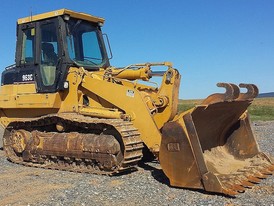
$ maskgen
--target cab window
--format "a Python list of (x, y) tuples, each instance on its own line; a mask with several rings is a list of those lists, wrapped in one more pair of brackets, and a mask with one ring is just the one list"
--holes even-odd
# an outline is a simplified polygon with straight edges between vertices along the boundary
[(58, 53), (57, 34), (56, 27), (54, 23), (50, 23), (50, 24), (41, 25), (41, 40), (42, 38), (41, 47), (41, 64), (40, 68), (42, 79), (43, 84), (46, 86), (50, 86), (54, 84), (55, 82), (56, 74), (56, 70), (58, 59)]
[(75, 20), (71, 19), (68, 23), (67, 32), (67, 41), (69, 57), (76, 65), (85, 67), (86, 68), (97, 68), (104, 65), (106, 62), (106, 58), (104, 55), (102, 45), (102, 41), (99, 37), (99, 30), (97, 26), (91, 23), (81, 20)]
[(29, 28), (31, 29), (27, 29), (23, 30), (23, 39), (22, 50), (21, 63), (24, 64), (32, 64), (34, 61), (34, 45), (35, 33), (35, 29), (33, 28)]

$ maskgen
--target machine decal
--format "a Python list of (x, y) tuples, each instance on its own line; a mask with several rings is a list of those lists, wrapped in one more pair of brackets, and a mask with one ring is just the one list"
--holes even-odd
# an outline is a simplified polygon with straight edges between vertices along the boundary
[(132, 90), (127, 90), (126, 96), (131, 97), (133, 98), (134, 96), (134, 91)]
[(34, 80), (33, 75), (34, 74), (25, 74), (23, 75), (22, 76), (22, 80), (23, 82), (28, 81), (33, 81)]

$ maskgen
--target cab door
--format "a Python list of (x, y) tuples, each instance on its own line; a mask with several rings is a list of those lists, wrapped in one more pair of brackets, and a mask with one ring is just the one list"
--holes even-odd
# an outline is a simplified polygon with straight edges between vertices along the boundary
[(16, 52), (16, 67), (9, 71), (6, 77), (12, 76), (14, 80), (10, 80), (10, 78), (5, 78), (8, 83), (26, 84), (30, 84), (32, 83), (36, 85), (36, 93), (52, 93), (57, 91), (57, 86), (58, 78), (60, 71), (59, 66), (61, 63), (61, 58), (58, 58), (61, 56), (59, 47), (60, 37), (58, 31), (58, 18), (47, 20), (18, 25), (17, 47)]
[(38, 25), (39, 29), (38, 30), (39, 35), (37, 37), (37, 49), (38, 49), (37, 53), (39, 65), (36, 69), (36, 75), (37, 93), (51, 93), (57, 91), (57, 85), (58, 79), (60, 72), (61, 59), (60, 48), (60, 42), (61, 42), (58, 30), (58, 18), (55, 19), (47, 20), (39, 22)]

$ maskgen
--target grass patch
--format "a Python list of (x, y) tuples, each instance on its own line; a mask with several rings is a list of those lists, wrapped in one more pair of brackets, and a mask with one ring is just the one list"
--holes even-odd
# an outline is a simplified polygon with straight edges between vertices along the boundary
[(203, 101), (198, 99), (196, 100), (179, 100), (178, 109), (179, 112), (182, 112), (192, 108), (196, 105), (201, 103)]
[(251, 120), (254, 121), (261, 120), (263, 121), (274, 120), (274, 98), (258, 98), (257, 100), (256, 98), (248, 109), (250, 116)]
[(178, 111), (181, 112), (185, 111), (194, 107), (196, 105), (194, 104), (188, 104), (182, 103), (178, 105)]
[(267, 121), (270, 120), (274, 120), (274, 106), (261, 106), (253, 105), (248, 109), (250, 116), (250, 117), (252, 121), (257, 120)]
[[(248, 113), (249, 111), (251, 121), (256, 121), (260, 120), (263, 121), (267, 121), (274, 120), (274, 98), (256, 98), (248, 109)], [(178, 108), (179, 112), (185, 111), (192, 108), (196, 105), (201, 103), (203, 101), (201, 100), (180, 100), (179, 103)]]

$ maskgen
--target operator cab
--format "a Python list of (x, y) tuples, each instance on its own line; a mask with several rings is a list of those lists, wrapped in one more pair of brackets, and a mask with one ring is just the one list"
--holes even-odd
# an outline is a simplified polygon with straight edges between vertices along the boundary
[(18, 20), (17, 29), (17, 39), (15, 65), (7, 68), (2, 74), (2, 85), (13, 84), (35, 84), (37, 92), (41, 93), (50, 92), (54, 92), (64, 89), (64, 85), (69, 67), (83, 67), (87, 70), (95, 71), (109, 66), (109, 61), (102, 37), (101, 27), (104, 23), (104, 19), (81, 13), (77, 13), (66, 9), (62, 9), (41, 15), (37, 15), (24, 18)]

